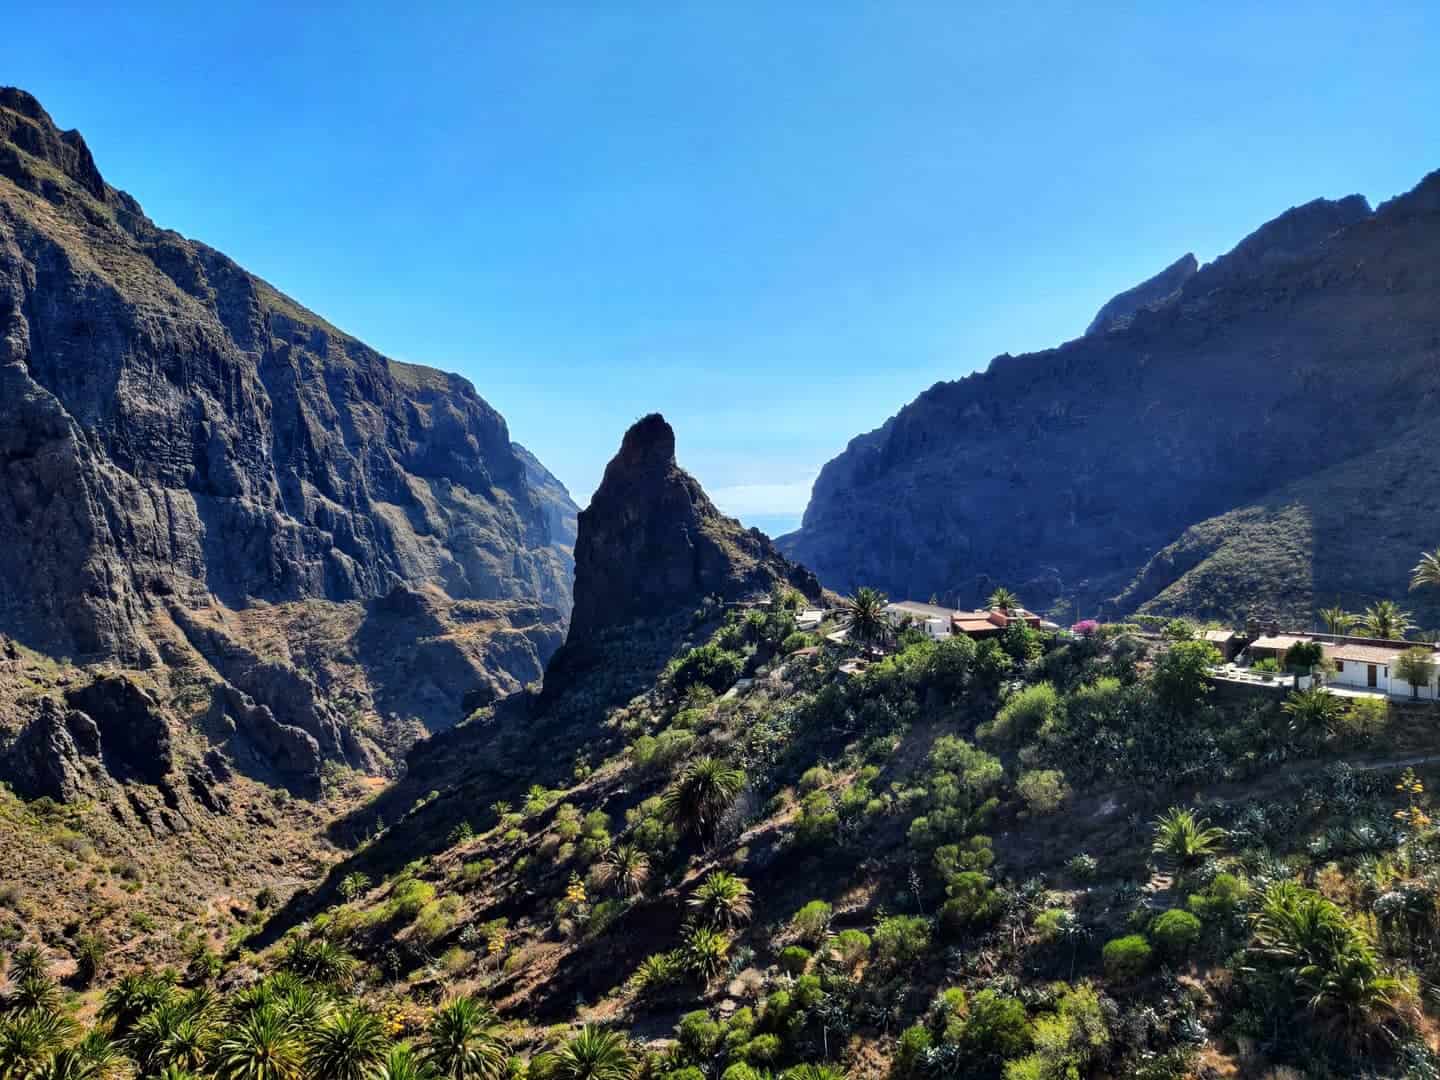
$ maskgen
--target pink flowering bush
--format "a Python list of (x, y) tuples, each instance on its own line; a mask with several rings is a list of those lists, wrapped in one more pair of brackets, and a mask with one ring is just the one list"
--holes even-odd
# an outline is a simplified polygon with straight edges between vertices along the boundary
[(1084, 619), (1072, 625), (1071, 630), (1073, 633), (1081, 637), (1090, 637), (1097, 633), (1100, 625), (1097, 620), (1091, 619)]

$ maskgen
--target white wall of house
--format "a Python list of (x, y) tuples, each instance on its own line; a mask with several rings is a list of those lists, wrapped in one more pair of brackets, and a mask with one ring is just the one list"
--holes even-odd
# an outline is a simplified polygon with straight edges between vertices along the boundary
[[(1390, 666), (1385, 664), (1368, 665), (1362, 662), (1351, 660), (1336, 660), (1338, 670), (1327, 679), (1331, 684), (1359, 689), (1370, 689), (1386, 693), (1390, 693)], [(1376, 681), (1373, 687), (1369, 683), (1368, 669), (1373, 666), (1376, 674)]]

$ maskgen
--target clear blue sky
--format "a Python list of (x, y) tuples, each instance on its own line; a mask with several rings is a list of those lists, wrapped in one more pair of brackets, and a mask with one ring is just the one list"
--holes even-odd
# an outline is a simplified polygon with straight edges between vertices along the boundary
[(21, 4), (6, 12), (3, 80), (33, 91), (61, 125), (82, 130), (108, 180), (132, 192), (156, 221), (212, 244), (384, 353), (465, 373), (584, 505), (626, 425), (659, 408), (677, 427), (681, 458), (728, 511), (777, 530), (802, 509), (818, 466), (933, 382), (966, 374), (999, 353), (1046, 347), (1078, 335), (1102, 301), (1190, 250), (1209, 260), (1272, 215), (1317, 195), (1391, 197), (1440, 164), (1440, 4), (1175, 4), (745, 3), (447, 3), (294, 5), (138, 3)]

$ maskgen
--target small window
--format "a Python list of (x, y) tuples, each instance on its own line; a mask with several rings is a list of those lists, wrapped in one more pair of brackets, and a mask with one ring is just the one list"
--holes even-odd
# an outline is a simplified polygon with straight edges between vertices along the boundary
[(1344, 671), (1344, 662), (1338, 659), (1335, 663), (1335, 668), (1337, 673)]

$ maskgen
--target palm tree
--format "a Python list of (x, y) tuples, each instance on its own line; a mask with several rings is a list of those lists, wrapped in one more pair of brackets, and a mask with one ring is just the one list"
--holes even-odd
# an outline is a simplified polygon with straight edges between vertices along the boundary
[(862, 646), (873, 646), (883, 644), (892, 634), (893, 628), (886, 613), (887, 598), (884, 594), (870, 587), (860, 587), (853, 596), (841, 603), (841, 617), (851, 640)]
[(1411, 572), (1410, 587), (1412, 591), (1423, 586), (1435, 586), (1440, 585), (1440, 547), (1434, 552), (1421, 554), (1420, 560)]
[(715, 758), (704, 756), (689, 762), (675, 783), (664, 792), (662, 805), (666, 817), (679, 828), (704, 840), (713, 837), (722, 817), (744, 788), (745, 776), (743, 771)]
[(11, 956), (9, 966), (10, 979), (13, 983), (17, 983), (30, 976), (44, 976), (48, 973), (49, 957), (43, 946), (31, 943), (20, 947)]
[(384, 1062), (373, 1073), (373, 1080), (435, 1080), (436, 1075), (430, 1067), (419, 1059), (408, 1045), (402, 1044), (392, 1047)]
[[(96, 1031), (89, 1034), (77, 1044), (55, 1052), (50, 1060), (28, 1074), (28, 1080), (110, 1080), (129, 1075), (128, 1063), (103, 1032)], [(168, 1074), (161, 1074), (160, 1080), (172, 1080)]]
[(199, 1071), (204, 1067), (215, 1047), (218, 1037), (215, 1021), (213, 999), (206, 998), (166, 1002), (140, 1018), (124, 1042), (127, 1051), (147, 1073), (170, 1065), (190, 1071)]
[(0, 1078), (26, 1078), (68, 1043), (75, 1025), (68, 1018), (51, 1011), (28, 1011), (0, 1019)]
[(492, 1030), (497, 1021), (496, 1013), (489, 1005), (471, 997), (458, 997), (447, 1002), (437, 1010), (425, 1032), (421, 1053), (421, 1060), (441, 1076), (454, 1080), (492, 1080), (500, 1074), (505, 1062), (504, 1046)]
[(748, 922), (752, 915), (751, 891), (745, 879), (722, 870), (710, 872), (688, 900), (689, 906), (696, 909), (696, 913), (712, 927), (727, 929)]
[(650, 861), (648, 855), (635, 844), (620, 844), (610, 851), (596, 869), (597, 881), (603, 886), (613, 885), (622, 896), (632, 896), (640, 893), (648, 880), (650, 871)]
[(789, 1068), (782, 1073), (780, 1080), (847, 1080), (847, 1074), (842, 1069), (826, 1064), (803, 1064)]
[(704, 926), (693, 926), (688, 931), (679, 950), (684, 967), (706, 986), (724, 970), (731, 943), (728, 935)]
[(141, 1018), (172, 999), (175, 993), (174, 984), (149, 972), (125, 975), (105, 993), (99, 1015), (101, 1020), (111, 1023), (113, 1038), (124, 1039)]
[(318, 984), (344, 986), (356, 964), (354, 958), (325, 938), (306, 941), (298, 936), (292, 939), (282, 963), (285, 969)]
[(987, 601), (988, 607), (993, 610), (998, 610), (1007, 614), (1021, 606), (1018, 596), (1011, 590), (1004, 586), (997, 586), (991, 593)]
[(1404, 611), (1393, 601), (1387, 599), (1379, 601), (1369, 607), (1359, 621), (1359, 626), (1365, 635), (1373, 638), (1388, 639), (1403, 639), (1406, 633), (1413, 628), (1410, 613)]
[(1318, 686), (1308, 689), (1292, 692), (1281, 706), (1283, 712), (1289, 716), (1291, 729), (1297, 734), (1306, 735), (1326, 733), (1334, 728), (1346, 710), (1340, 699)]
[(367, 1080), (385, 1060), (388, 1047), (388, 1040), (381, 1019), (359, 1005), (339, 1010), (315, 1029), (306, 1040), (305, 1053), (306, 1076), (319, 1080)]
[(289, 1022), (277, 1006), (271, 1005), (254, 1010), (229, 1027), (215, 1054), (215, 1073), (219, 1080), (297, 1080), (301, 1077), (302, 1047), (295, 1027)]
[(4, 1002), (5, 1008), (14, 1012), (54, 1012), (60, 1007), (61, 995), (59, 984), (47, 975), (26, 975), (7, 995)]
[(1358, 620), (1357, 616), (1347, 612), (1339, 606), (1335, 606), (1319, 610), (1319, 616), (1325, 627), (1327, 633), (1336, 636), (1343, 636), (1350, 631)]
[(1206, 819), (1197, 819), (1191, 811), (1174, 807), (1155, 821), (1152, 851), (1172, 866), (1182, 871), (1192, 868), (1218, 851), (1225, 837), (1224, 830), (1210, 826)]
[(341, 881), (338, 891), (344, 901), (349, 902), (354, 900), (366, 893), (371, 886), (371, 879), (362, 872), (357, 871), (347, 874)]
[(586, 1024), (579, 1033), (548, 1059), (545, 1075), (553, 1080), (631, 1080), (636, 1071), (636, 1064), (623, 1035)]

